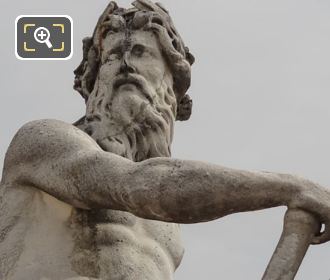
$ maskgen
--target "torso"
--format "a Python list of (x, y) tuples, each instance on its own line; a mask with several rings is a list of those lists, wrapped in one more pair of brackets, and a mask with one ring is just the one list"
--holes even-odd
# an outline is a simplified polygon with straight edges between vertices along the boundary
[[(25, 279), (46, 280), (62, 280), (82, 276), (105, 280), (135, 280), (140, 279), (172, 280), (174, 271), (181, 261), (183, 253), (178, 224), (174, 224), (142, 219), (125, 212), (110, 210), (86, 210), (76, 209), (66, 203), (62, 202), (43, 192), (30, 187), (24, 186), (17, 190), (4, 193), (0, 207), (0, 232), (6, 232), (0, 239), (0, 278), (7, 280), (21, 280)], [(5, 272), (9, 267), (9, 271), (6, 277)]]

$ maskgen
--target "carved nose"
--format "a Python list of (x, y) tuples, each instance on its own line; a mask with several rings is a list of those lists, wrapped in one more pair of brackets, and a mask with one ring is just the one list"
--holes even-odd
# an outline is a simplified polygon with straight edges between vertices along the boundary
[(120, 68), (120, 72), (123, 73), (135, 73), (136, 71), (134, 67), (131, 63), (129, 57), (129, 53), (127, 52), (125, 52), (124, 57), (123, 55), (122, 62)]

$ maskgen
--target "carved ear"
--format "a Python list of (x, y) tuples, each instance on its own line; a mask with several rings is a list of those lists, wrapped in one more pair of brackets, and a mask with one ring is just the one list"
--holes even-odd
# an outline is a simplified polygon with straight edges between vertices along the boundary
[(193, 65), (194, 61), (195, 63), (195, 58), (190, 52), (189, 48), (187, 47), (185, 47), (185, 52), (186, 58), (190, 65)]
[(88, 55), (93, 43), (93, 41), (92, 37), (87, 37), (83, 39), (83, 58), (80, 64), (74, 71), (75, 76), (74, 85), (74, 89), (78, 91), (86, 101), (89, 95), (89, 94), (83, 87), (83, 77), (88, 66)]
[(80, 64), (74, 71), (75, 76), (74, 85), (74, 89), (78, 91), (86, 101), (90, 94), (93, 89), (96, 77), (98, 71), (99, 61), (99, 54), (98, 49), (94, 47), (93, 42), (93, 38), (89, 37), (85, 37), (83, 41), (83, 58)]
[(192, 100), (189, 95), (184, 95), (179, 104), (178, 104), (176, 120), (183, 121), (187, 120), (190, 118), (192, 111)]

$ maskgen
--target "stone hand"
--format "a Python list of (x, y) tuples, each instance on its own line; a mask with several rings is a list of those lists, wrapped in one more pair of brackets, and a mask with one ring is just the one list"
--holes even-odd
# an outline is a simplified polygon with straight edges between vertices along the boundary
[[(299, 208), (309, 212), (315, 215), (315, 217), (319, 220), (320, 224), (320, 230), (319, 234), (314, 237), (312, 244), (320, 244), (326, 242), (330, 240), (330, 192), (328, 189), (324, 188), (319, 185), (312, 182), (308, 180), (301, 179), (300, 182), (301, 189), (298, 195), (293, 197), (292, 202), (288, 205), (289, 209), (291, 208)], [(321, 227), (322, 223), (324, 225), (324, 229), (321, 233)]]

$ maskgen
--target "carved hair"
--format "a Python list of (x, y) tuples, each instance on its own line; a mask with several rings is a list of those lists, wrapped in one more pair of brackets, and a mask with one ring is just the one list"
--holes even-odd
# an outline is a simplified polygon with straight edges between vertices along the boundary
[(159, 41), (163, 54), (166, 58), (173, 76), (174, 83), (173, 88), (178, 103), (176, 118), (178, 120), (188, 120), (191, 114), (192, 101), (186, 93), (190, 86), (191, 74), (190, 66), (194, 63), (194, 58), (176, 30), (174, 26), (167, 10), (159, 3), (155, 4), (148, 0), (138, 0), (132, 3), (134, 7), (129, 9), (119, 8), (115, 2), (111, 1), (99, 19), (96, 26), (92, 37), (86, 37), (83, 41), (83, 59), (78, 68), (74, 71), (75, 75), (74, 89), (78, 91), (87, 102), (90, 95), (93, 90), (101, 62), (102, 45), (102, 41), (109, 32), (127, 32), (130, 30), (136, 30), (140, 29), (149, 31), (155, 33)]

